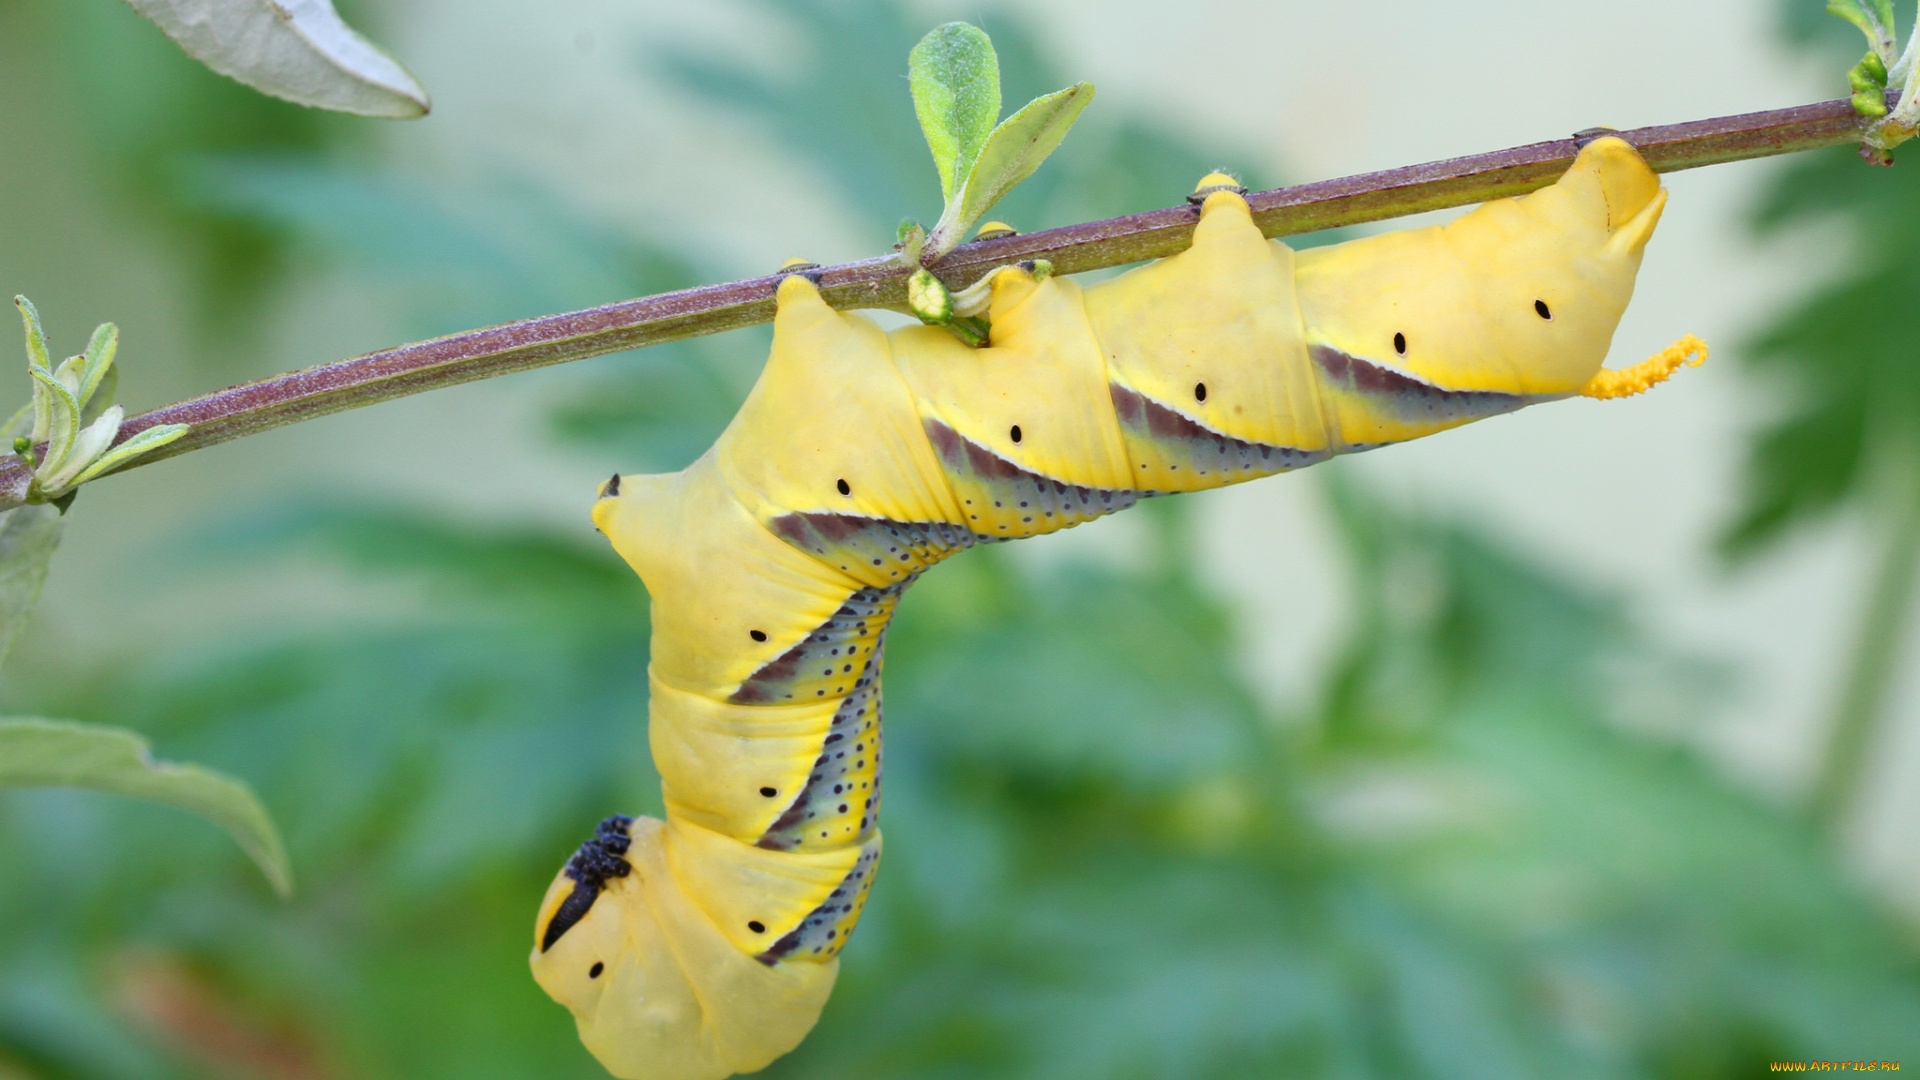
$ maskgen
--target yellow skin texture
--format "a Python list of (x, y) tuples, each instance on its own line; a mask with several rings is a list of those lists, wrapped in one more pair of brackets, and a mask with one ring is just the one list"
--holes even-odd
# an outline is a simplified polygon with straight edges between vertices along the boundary
[(831, 310), (799, 273), (781, 282), (772, 353), (757, 386), (714, 448), (682, 473), (616, 477), (593, 508), (594, 521), (644, 580), (653, 601), (650, 734), (668, 817), (632, 823), (629, 876), (610, 878), (586, 914), (543, 952), (538, 944), (575, 883), (563, 870), (538, 913), (532, 970), (543, 989), (574, 1012), (584, 1043), (614, 1075), (631, 1080), (710, 1080), (762, 1067), (797, 1044), (813, 1024), (837, 974), (837, 952), (859, 916), (879, 853), (879, 660), (882, 635), (901, 588), (937, 561), (974, 542), (1046, 533), (1130, 504), (1142, 494), (1202, 489), (1308, 464), (1332, 454), (1410, 439), (1540, 400), (1573, 396), (1596, 379), (1665, 197), (1654, 175), (1624, 141), (1593, 141), (1554, 187), (1483, 206), (1450, 223), (1300, 252), (1262, 237), (1233, 189), (1207, 195), (1191, 249), (1093, 287), (1004, 267), (992, 282), (991, 344), (974, 350), (932, 326), (885, 333), (863, 317)]

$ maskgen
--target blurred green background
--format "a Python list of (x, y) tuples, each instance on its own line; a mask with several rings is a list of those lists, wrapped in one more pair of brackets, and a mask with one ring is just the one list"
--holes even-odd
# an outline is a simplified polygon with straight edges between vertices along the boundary
[[(904, 601), (889, 658), (887, 863), (821, 1026), (770, 1078), (1747, 1077), (1779, 1059), (1920, 1061), (1920, 902), (1910, 852), (1920, 808), (1876, 791), (1911, 791), (1912, 574), (1920, 553), (1920, 370), (1910, 313), (1920, 306), (1920, 173), (1864, 168), (1845, 150), (1682, 177), (1614, 363), (1696, 329), (1717, 346), (1713, 366), (1635, 404), (1552, 407), (1220, 496), (1159, 501), (1065, 539), (966, 552)], [(941, 18), (973, 18), (994, 34), (1009, 102), (1093, 76), (1102, 95), (1055, 158), (995, 214), (1028, 229), (1167, 205), (1220, 165), (1262, 187), (1552, 137), (1591, 123), (1660, 123), (1838, 96), (1859, 39), (1805, 2), (1654, 15), (1655, 4), (1285, 12), (1065, 4), (1046, 9), (817, 0), (712, 5), (360, 2), (342, 10), (412, 63), (437, 98), (432, 119), (387, 127), (274, 103), (196, 67), (117, 0), (0, 0), (0, 286), (38, 301), (59, 348), (74, 352), (96, 320), (123, 326), (121, 400), (133, 408), (434, 333), (885, 248), (900, 216), (935, 217), (937, 186), (905, 92), (906, 49)], [(37, 622), (4, 676), (5, 709), (137, 727), (162, 753), (249, 779), (287, 832), (301, 894), (282, 906), (224, 835), (183, 813), (72, 791), (0, 792), (0, 1079), (600, 1077), (526, 969), (534, 904), (559, 864), (602, 815), (659, 811), (644, 740), (645, 593), (584, 521), (592, 486), (608, 472), (681, 467), (717, 434), (764, 357), (764, 329), (502, 379), (284, 430), (119, 477), (82, 493)]]

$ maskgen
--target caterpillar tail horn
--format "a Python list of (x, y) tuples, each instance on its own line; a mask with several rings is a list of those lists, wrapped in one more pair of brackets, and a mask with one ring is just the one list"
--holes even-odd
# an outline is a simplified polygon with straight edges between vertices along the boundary
[(1681, 366), (1699, 366), (1708, 358), (1708, 346), (1693, 335), (1687, 335), (1648, 359), (1623, 370), (1601, 369), (1580, 391), (1581, 396), (1601, 400), (1610, 400), (1639, 394), (1666, 380)]
[(582, 1042), (610, 1073), (622, 1080), (718, 1080), (738, 1072), (754, 1072), (795, 1047), (813, 1026), (834, 984), (839, 962), (767, 965), (734, 945), (692, 899), (667, 864), (672, 832), (657, 818), (611, 819), (554, 880), (539, 908), (531, 966), (538, 985), (574, 1014)]

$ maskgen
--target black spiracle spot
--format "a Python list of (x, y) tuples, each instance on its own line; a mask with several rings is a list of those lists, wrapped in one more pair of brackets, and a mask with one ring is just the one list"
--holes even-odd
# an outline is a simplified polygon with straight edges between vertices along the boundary
[(765, 642), (767, 639), (767, 635), (764, 631), (757, 629), (749, 630), (750, 638), (757, 642)]
[(1194, 391), (1195, 399), (1200, 402), (1205, 402), (1207, 395), (1207, 389), (1205, 383), (1196, 383)]
[(596, 961), (589, 970), (589, 979), (596, 979), (604, 972), (604, 963)]
[(842, 479), (837, 480), (836, 487), (840, 494), (844, 496), (851, 496), (851, 487), (843, 477)]
[(1533, 305), (1536, 312), (1542, 319), (1551, 321), (1552, 317), (1551, 311), (1544, 300), (1536, 299)]
[(757, 934), (764, 933), (766, 929), (765, 925), (761, 922), (757, 920), (750, 920), (747, 924), (749, 930)]
[(771, 798), (777, 796), (778, 792), (777, 788), (769, 786), (764, 786), (759, 789), (759, 793), (764, 797)]
[(1012, 425), (1010, 432), (1010, 439), (1016, 444), (1021, 442), (1023, 436), (1022, 431), (1019, 425)]
[(1407, 349), (1406, 339), (1404, 333), (1400, 332), (1396, 332), (1393, 339), (1393, 343), (1396, 353), (1403, 357), (1406, 355)]

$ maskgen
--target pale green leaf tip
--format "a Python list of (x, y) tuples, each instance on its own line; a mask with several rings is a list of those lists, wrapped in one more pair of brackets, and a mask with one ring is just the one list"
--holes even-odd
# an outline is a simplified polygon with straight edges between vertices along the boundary
[(23, 295), (16, 294), (14, 301), (22, 316), (26, 337), (30, 368), (44, 368), (50, 365), (50, 357), (41, 320), (37, 309), (28, 298)]

